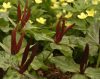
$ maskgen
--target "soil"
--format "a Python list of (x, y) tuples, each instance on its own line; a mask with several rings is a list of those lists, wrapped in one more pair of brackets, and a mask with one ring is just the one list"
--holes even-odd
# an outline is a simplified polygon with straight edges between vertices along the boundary
[(0, 70), (0, 79), (3, 79), (3, 77), (5, 73), (5, 72), (1, 67)]
[(74, 73), (68, 72), (64, 73), (59, 70), (59, 69), (54, 66), (56, 65), (49, 65), (49, 67), (48, 71), (44, 71), (43, 69), (39, 69), (37, 72), (39, 76), (46, 77), (48, 79), (71, 79), (71, 78)]

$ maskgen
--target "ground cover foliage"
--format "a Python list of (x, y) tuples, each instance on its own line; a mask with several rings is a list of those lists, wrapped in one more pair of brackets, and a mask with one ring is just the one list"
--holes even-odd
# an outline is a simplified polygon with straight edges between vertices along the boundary
[(99, 79), (100, 77), (100, 0), (0, 0), (0, 79)]

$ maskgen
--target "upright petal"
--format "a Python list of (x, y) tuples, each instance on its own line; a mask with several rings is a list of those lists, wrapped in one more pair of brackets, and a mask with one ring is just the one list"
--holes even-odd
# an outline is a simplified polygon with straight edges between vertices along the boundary
[(16, 54), (18, 53), (22, 45), (23, 40), (25, 35), (25, 33), (23, 32), (19, 40), (17, 45)]
[(29, 66), (32, 62), (37, 53), (38, 49), (38, 44), (35, 44), (32, 48), (32, 53), (30, 57), (22, 67), (20, 68), (19, 73), (23, 74), (28, 68)]
[(30, 48), (29, 48), (31, 44), (32, 38), (31, 40), (30, 38), (29, 43), (27, 43), (27, 45), (24, 51), (21, 64), (21, 68), (23, 66), (27, 59), (29, 51)]
[(89, 53), (89, 44), (86, 44), (82, 57), (80, 64), (80, 73), (83, 74), (84, 74), (87, 64)]
[(18, 23), (21, 19), (21, 13), (20, 2), (18, 1), (17, 13), (18, 21)]
[(12, 31), (11, 36), (11, 53), (13, 56), (16, 52), (16, 30), (15, 27)]

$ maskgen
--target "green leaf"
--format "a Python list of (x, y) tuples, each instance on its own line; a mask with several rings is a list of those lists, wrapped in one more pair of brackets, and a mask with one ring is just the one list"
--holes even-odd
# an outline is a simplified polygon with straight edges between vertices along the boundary
[(61, 44), (69, 44), (70, 41), (69, 41), (68, 37), (64, 35), (60, 43)]
[(9, 22), (4, 20), (4, 18), (0, 18), (0, 28), (3, 27), (9, 26), (8, 25)]
[(73, 57), (67, 57), (61, 56), (58, 56), (50, 58), (51, 63), (54, 63), (56, 66), (57, 67), (62, 71), (65, 72), (69, 71), (70, 72), (79, 72), (79, 65), (74, 62), (72, 58)]
[(61, 50), (62, 49), (61, 45), (58, 45), (54, 43), (50, 43), (50, 47), (53, 49), (57, 49)]
[(99, 43), (99, 26), (95, 25), (93, 25), (88, 28), (88, 33), (86, 38), (87, 42), (92, 43), (90, 44), (98, 45)]
[[(8, 48), (9, 48), (10, 51), (11, 47), (11, 35), (6, 36), (3, 40), (3, 44)], [(26, 46), (26, 40), (24, 38), (22, 45), (21, 49), (22, 48)], [(16, 40), (17, 44), (21, 35), (19, 34), (17, 34)]]
[(4, 12), (6, 13), (0, 13), (0, 18), (2, 18), (6, 21), (8, 21), (8, 12)]
[(34, 35), (35, 39), (39, 41), (40, 40), (50, 41), (53, 42), (53, 38), (52, 40), (50, 37), (43, 33), (34, 33)]
[(45, 68), (47, 68), (45, 64), (44, 66), (44, 63), (38, 60), (36, 56), (35, 58), (31, 65), (34, 70), (37, 70), (44, 67)]
[(58, 45), (54, 43), (50, 43), (50, 47), (53, 49), (59, 49), (60, 50), (63, 55), (64, 53), (64, 56), (72, 56), (72, 52), (71, 48), (67, 45), (62, 45), (60, 44)]
[(89, 27), (88, 30), (87, 35), (85, 39), (86, 39), (86, 42), (88, 42), (90, 47), (90, 55), (93, 56), (97, 54), (99, 42), (99, 26), (97, 26), (93, 25)]
[(0, 61), (1, 59), (0, 64), (0, 68), (4, 68), (2, 69), (7, 70), (7, 68), (8, 68), (12, 65), (8, 62), (12, 61), (10, 59), (10, 54), (9, 54), (4, 51), (0, 51)]
[[(47, 66), (44, 64), (45, 59), (49, 56), (50, 59), (52, 57), (52, 54), (50, 55), (50, 51), (47, 51), (46, 50), (39, 54), (38, 56), (36, 56), (31, 65), (33, 69), (38, 70), (38, 69), (43, 68), (43, 69), (47, 69)], [(50, 56), (49, 56), (50, 55)]]
[(100, 79), (100, 68), (92, 68), (90, 67), (86, 69), (85, 74), (92, 79)]
[(78, 74), (74, 74), (76, 75), (73, 75), (71, 79), (89, 79), (84, 75)]
[(10, 49), (5, 46), (5, 45), (0, 42), (0, 46), (6, 51), (4, 52), (11, 53)]
[[(6, 74), (3, 79), (20, 79), (20, 78), (23, 79), (23, 78), (21, 78), (21, 76), (16, 70), (9, 68)], [(25, 77), (24, 79), (27, 79)]]

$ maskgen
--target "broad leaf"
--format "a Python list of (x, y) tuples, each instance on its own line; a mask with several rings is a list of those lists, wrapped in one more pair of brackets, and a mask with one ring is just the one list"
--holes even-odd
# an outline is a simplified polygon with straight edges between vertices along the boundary
[(34, 36), (36, 40), (42, 40), (49, 41), (53, 42), (53, 41), (50, 37), (43, 33), (34, 33)]
[(89, 79), (84, 75), (78, 74), (74, 74), (76, 75), (73, 75), (71, 79)]
[(90, 67), (86, 69), (85, 74), (92, 79), (100, 79), (100, 68), (95, 69), (97, 68), (92, 68)]
[[(44, 51), (37, 56), (36, 56), (31, 65), (33, 69), (38, 70), (38, 69), (43, 68), (43, 69), (47, 69), (47, 66), (44, 64), (44, 61), (46, 61), (47, 60), (47, 57), (48, 57), (48, 59), (52, 57), (52, 54), (50, 55), (50, 52), (49, 51)], [(49, 55), (50, 55), (50, 56)], [(49, 57), (48, 56), (49, 56)]]
[(0, 51), (0, 61), (1, 59), (0, 64), (0, 68), (4, 68), (2, 69), (7, 70), (7, 68), (8, 68), (12, 65), (10, 64), (11, 62), (10, 54), (9, 54), (4, 51)]
[(50, 43), (50, 47), (53, 49), (57, 49), (61, 51), (62, 54), (64, 54), (64, 56), (72, 56), (72, 51), (70, 47), (67, 46), (69, 45), (62, 45), (60, 44), (58, 45), (54, 43)]
[(50, 58), (50, 61), (55, 64), (58, 69), (59, 67), (61, 71), (65, 72), (69, 71), (70, 72), (79, 72), (79, 65), (75, 63), (71, 57), (58, 56)]

